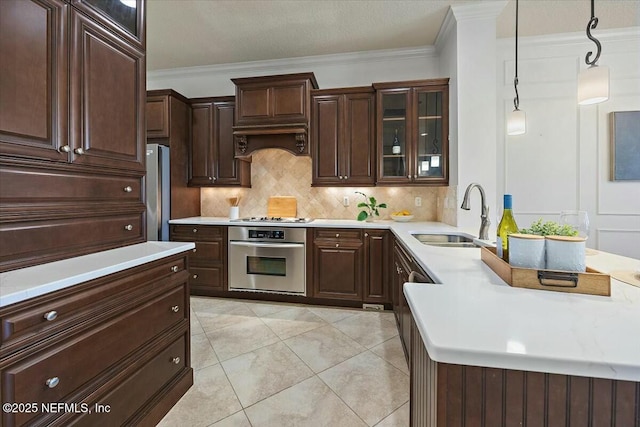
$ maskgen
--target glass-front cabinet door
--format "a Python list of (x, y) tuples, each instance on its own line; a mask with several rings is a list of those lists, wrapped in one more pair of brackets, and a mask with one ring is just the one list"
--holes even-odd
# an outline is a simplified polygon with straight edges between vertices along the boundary
[(378, 166), (377, 185), (448, 185), (448, 79), (433, 79), (428, 80), (387, 83), (377, 83), (373, 85), (377, 92)]
[(414, 98), (417, 102), (417, 125), (415, 130), (416, 150), (417, 154), (414, 167), (415, 175), (415, 179), (431, 177), (444, 178), (443, 145), (443, 136), (442, 91), (417, 90)]
[(407, 181), (409, 177), (410, 159), (409, 154), (410, 144), (406, 137), (410, 136), (408, 110), (410, 106), (409, 97), (409, 90), (379, 91), (380, 118), (379, 123), (380, 153), (379, 178), (394, 181)]
[(145, 28), (143, 20), (145, 4), (146, 0), (72, 0), (74, 5), (116, 32), (128, 41), (132, 42), (139, 47), (145, 47), (145, 36), (144, 32)]

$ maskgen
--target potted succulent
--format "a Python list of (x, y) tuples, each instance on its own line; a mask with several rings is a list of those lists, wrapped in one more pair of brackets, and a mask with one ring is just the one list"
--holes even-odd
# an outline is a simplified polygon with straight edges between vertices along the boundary
[(361, 202), (356, 206), (362, 209), (359, 213), (357, 217), (357, 221), (373, 221), (374, 216), (380, 216), (378, 209), (387, 208), (386, 203), (378, 203), (374, 196), (368, 196), (361, 192), (356, 191), (355, 193), (362, 195), (365, 199), (365, 202)]
[[(521, 229), (518, 234), (509, 235), (510, 260), (511, 264), (519, 264), (522, 260), (526, 263), (534, 262), (536, 264), (544, 259), (544, 265), (548, 270), (585, 271), (585, 239), (578, 236), (579, 231), (569, 224), (562, 225), (554, 221), (544, 222), (540, 219), (532, 223), (529, 228)], [(530, 268), (541, 268), (541, 265), (529, 265)], [(539, 239), (526, 238), (535, 236)]]

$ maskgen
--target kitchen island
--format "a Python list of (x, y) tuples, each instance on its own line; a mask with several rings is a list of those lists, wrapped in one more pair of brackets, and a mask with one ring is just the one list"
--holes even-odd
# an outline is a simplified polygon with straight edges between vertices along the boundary
[(194, 243), (147, 242), (7, 272), (0, 274), (0, 390), (3, 406), (0, 425), (9, 426), (32, 425), (155, 425), (193, 383), (193, 372), (190, 362), (188, 255)]
[[(348, 220), (316, 220), (303, 224), (280, 224), (287, 227), (389, 229), (414, 260), (437, 284), (404, 283), (404, 291), (412, 316), (411, 352), (412, 398), (412, 426), (459, 425), (465, 422), (489, 425), (599, 425), (640, 426), (640, 332), (640, 289), (611, 278), (611, 293), (609, 297), (515, 288), (510, 287), (481, 260), (479, 248), (449, 248), (424, 245), (412, 235), (419, 233), (475, 233), (440, 223), (376, 221), (371, 223)], [(596, 251), (586, 259), (589, 266), (603, 272), (625, 269), (634, 271), (640, 268), (640, 261)], [(265, 225), (203, 217), (172, 221), (177, 224), (230, 226), (239, 225)], [(479, 245), (492, 243), (475, 240)]]

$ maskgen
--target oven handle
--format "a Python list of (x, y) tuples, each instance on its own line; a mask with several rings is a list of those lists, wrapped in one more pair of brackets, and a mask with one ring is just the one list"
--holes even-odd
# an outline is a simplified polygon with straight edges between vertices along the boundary
[(294, 248), (303, 248), (305, 243), (267, 243), (249, 242), (233, 241), (229, 241), (230, 245), (237, 246), (247, 247), (268, 248), (279, 248), (283, 249)]

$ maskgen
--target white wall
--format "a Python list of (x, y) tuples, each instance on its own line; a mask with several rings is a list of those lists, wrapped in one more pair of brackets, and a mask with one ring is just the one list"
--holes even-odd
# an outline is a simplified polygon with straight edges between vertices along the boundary
[(439, 74), (438, 58), (434, 47), (424, 47), (408, 49), (388, 50), (285, 59), (232, 64), (153, 71), (147, 74), (147, 90), (172, 88), (187, 97), (200, 97), (234, 95), (235, 87), (230, 79), (233, 78), (306, 72), (314, 72), (320, 89), (371, 85), (375, 82), (385, 82), (446, 77)]
[(640, 29), (636, 27), (622, 30), (599, 31), (596, 35), (602, 43), (602, 55), (598, 63), (610, 67), (611, 87), (610, 98), (606, 103), (579, 107), (576, 100), (578, 71), (586, 67), (584, 57), (587, 51), (594, 50), (595, 45), (587, 39), (585, 34), (570, 34), (541, 37), (519, 38), (519, 79), (520, 109), (527, 113), (527, 133), (520, 136), (505, 136), (505, 115), (513, 109), (514, 40), (500, 40), (498, 52), (498, 140), (496, 156), (498, 160), (497, 188), (499, 193), (505, 192), (514, 194), (514, 212), (519, 226), (526, 226), (540, 217), (550, 220), (558, 220), (560, 211), (574, 209), (587, 211), (592, 225), (587, 246), (640, 259), (640, 182), (614, 182), (609, 180), (609, 113), (615, 111), (640, 110)]

